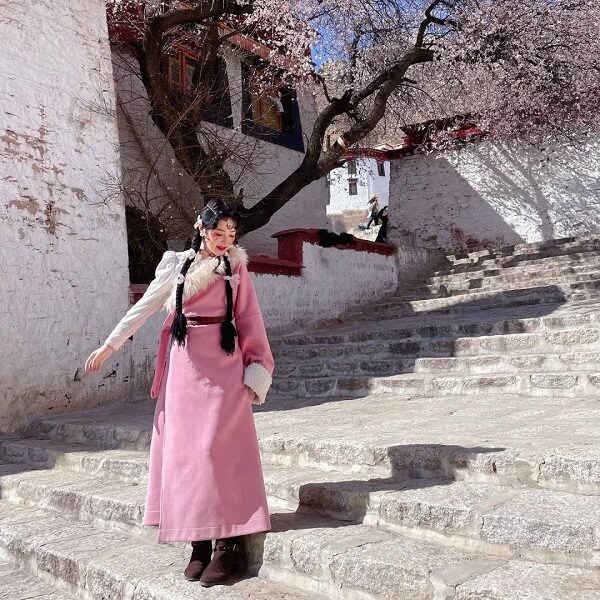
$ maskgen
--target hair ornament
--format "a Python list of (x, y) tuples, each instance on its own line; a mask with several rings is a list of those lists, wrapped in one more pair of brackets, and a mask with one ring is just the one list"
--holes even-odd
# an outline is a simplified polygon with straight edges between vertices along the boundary
[(194, 228), (199, 229), (202, 225), (203, 224), (201, 215), (198, 215), (197, 219), (194, 225)]
[(223, 277), (225, 281), (230, 281), (231, 285), (235, 287), (240, 284), (240, 275), (236, 273), (236, 274), (230, 276), (226, 275)]
[(184, 275), (181, 273), (180, 273), (177, 278), (177, 284), (183, 284), (185, 281), (185, 275)]
[(190, 248), (186, 256), (187, 259), (190, 260), (194, 260), (196, 256), (196, 250), (193, 249), (195, 248)]

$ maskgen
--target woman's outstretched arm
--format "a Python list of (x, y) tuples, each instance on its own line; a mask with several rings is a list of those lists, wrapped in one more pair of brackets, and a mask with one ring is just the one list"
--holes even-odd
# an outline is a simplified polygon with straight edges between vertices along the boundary
[(171, 293), (177, 275), (180, 259), (174, 251), (167, 251), (156, 268), (155, 277), (142, 297), (124, 316), (108, 337), (102, 346), (93, 352), (86, 361), (85, 370), (91, 372), (98, 371), (106, 360), (123, 345), (125, 341), (139, 330), (152, 314), (158, 311)]

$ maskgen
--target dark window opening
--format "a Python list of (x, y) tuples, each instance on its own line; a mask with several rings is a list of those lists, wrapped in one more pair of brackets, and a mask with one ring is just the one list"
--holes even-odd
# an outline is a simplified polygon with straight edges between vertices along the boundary
[(349, 160), (348, 160), (346, 164), (347, 168), (347, 174), (350, 175), (356, 175), (356, 161), (353, 159)]
[(358, 192), (357, 187), (357, 181), (349, 181), (348, 184), (348, 191), (349, 195), (357, 195)]
[(168, 249), (166, 236), (162, 225), (156, 217), (135, 207), (126, 205), (126, 221), (128, 244), (129, 268), (130, 284), (149, 284), (154, 278), (156, 266), (161, 259), (164, 252)]
[(265, 141), (303, 152), (304, 148), (298, 103), (295, 91), (274, 79), (269, 85), (261, 80), (260, 61), (242, 62), (242, 133), (246, 134)]
[(378, 175), (381, 176), (385, 176), (385, 163), (382, 161), (377, 161), (377, 165)]
[[(192, 100), (194, 91), (193, 78), (198, 61), (196, 56), (190, 51), (176, 49), (163, 60), (163, 68), (167, 75), (168, 84), (174, 104), (181, 109), (187, 108)], [(233, 123), (231, 103), (226, 64), (222, 57), (217, 57), (215, 68), (211, 76), (210, 86), (206, 98), (197, 99), (203, 104), (200, 113), (202, 119), (229, 128), (233, 128)]]

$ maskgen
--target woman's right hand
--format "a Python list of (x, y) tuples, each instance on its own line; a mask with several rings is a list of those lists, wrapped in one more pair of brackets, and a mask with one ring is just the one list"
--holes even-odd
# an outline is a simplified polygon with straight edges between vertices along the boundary
[(95, 372), (99, 371), (103, 363), (112, 355), (114, 351), (112, 347), (107, 344), (103, 344), (102, 346), (90, 354), (85, 364), (85, 370), (88, 372)]

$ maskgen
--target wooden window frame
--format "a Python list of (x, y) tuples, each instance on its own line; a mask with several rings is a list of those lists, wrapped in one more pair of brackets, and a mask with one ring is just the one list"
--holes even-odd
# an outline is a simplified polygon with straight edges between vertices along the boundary
[[(198, 59), (197, 55), (191, 50), (176, 45), (167, 57), (166, 67), (167, 71), (167, 83), (169, 90), (173, 95), (175, 102), (184, 100), (191, 92), (193, 75)], [(202, 111), (203, 120), (231, 129), (233, 128), (233, 118), (226, 63), (220, 57), (221, 63), (217, 66), (224, 71), (218, 76), (223, 78), (217, 99), (209, 99), (206, 110)], [(176, 66), (178, 77), (173, 78), (173, 70)]]
[(242, 63), (242, 133), (264, 141), (288, 148), (295, 151), (304, 152), (304, 143), (298, 103), (295, 91), (287, 87), (280, 81), (274, 80), (273, 93), (277, 93), (284, 112), (278, 111), (276, 125), (279, 129), (274, 128), (268, 125), (268, 121), (257, 120), (253, 119), (253, 101), (255, 113), (257, 108), (259, 113), (263, 111), (268, 112), (267, 108), (273, 105), (266, 98), (263, 106), (253, 100), (252, 87), (252, 74), (260, 69), (260, 63), (258, 59), (248, 56)]

